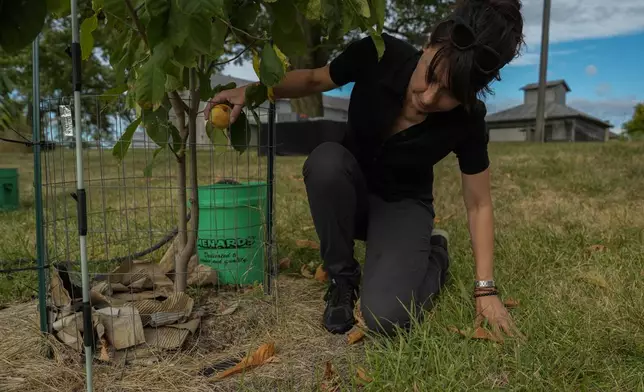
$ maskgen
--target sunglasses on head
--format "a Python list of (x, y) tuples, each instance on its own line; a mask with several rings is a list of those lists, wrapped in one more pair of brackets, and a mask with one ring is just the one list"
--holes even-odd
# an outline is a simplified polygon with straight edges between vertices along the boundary
[(471, 50), (475, 50), (474, 64), (480, 72), (486, 75), (492, 74), (497, 71), (501, 62), (501, 57), (499, 53), (489, 46), (478, 43), (476, 37), (474, 30), (463, 20), (457, 17), (453, 17), (440, 23), (437, 27), (435, 31), (437, 31), (444, 26), (449, 26), (449, 39), (452, 46), (462, 51)]

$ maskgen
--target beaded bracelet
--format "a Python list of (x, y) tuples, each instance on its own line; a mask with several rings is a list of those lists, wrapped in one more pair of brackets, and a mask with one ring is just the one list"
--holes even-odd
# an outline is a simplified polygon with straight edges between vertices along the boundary
[(482, 293), (476, 293), (474, 294), (474, 298), (476, 298), (486, 296), (493, 296), (498, 295), (498, 291), (494, 290), (495, 291), (491, 291)]

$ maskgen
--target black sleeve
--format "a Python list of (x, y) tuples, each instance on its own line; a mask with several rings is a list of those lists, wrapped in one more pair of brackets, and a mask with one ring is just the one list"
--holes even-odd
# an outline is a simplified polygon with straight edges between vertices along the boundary
[(336, 85), (342, 86), (348, 83), (357, 81), (359, 77), (364, 75), (370, 68), (378, 63), (378, 57), (376, 48), (371, 37), (368, 36), (357, 41), (352, 42), (347, 48), (330, 63), (330, 74), (331, 78)]
[(490, 163), (488, 152), (489, 132), (485, 119), (486, 111), (485, 105), (480, 100), (467, 123), (468, 129), (465, 130), (466, 135), (457, 146), (454, 151), (457, 156), (461, 172), (469, 175), (478, 174), (488, 168)]

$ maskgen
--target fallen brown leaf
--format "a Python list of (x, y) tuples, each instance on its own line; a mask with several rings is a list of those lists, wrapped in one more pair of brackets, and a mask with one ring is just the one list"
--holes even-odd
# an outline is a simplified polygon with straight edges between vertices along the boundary
[(362, 315), (361, 309), (360, 306), (360, 301), (359, 299), (354, 308), (354, 312), (353, 313), (356, 320), (356, 325), (361, 328), (363, 329), (367, 329), (366, 324)]
[(591, 245), (588, 249), (589, 251), (594, 252), (600, 252), (605, 250), (606, 249), (605, 245), (597, 244), (595, 245)]
[(369, 383), (373, 381), (373, 379), (367, 374), (366, 370), (362, 367), (358, 367), (357, 370), (357, 375), (358, 379), (364, 382)]
[(331, 362), (327, 361), (325, 364), (325, 368), (322, 382), (320, 386), (321, 391), (326, 392), (337, 392), (340, 390), (338, 384), (338, 378), (336, 375)]
[(324, 270), (322, 265), (319, 265), (316, 270), (315, 272), (314, 279), (321, 283), (325, 283), (328, 279), (328, 275), (326, 271)]
[(356, 329), (348, 334), (348, 344), (354, 344), (360, 341), (365, 337), (365, 333), (362, 329), (358, 328), (356, 328)]
[(235, 312), (237, 309), (239, 305), (239, 302), (234, 302), (234, 303), (226, 308), (224, 308), (217, 313), (218, 316), (224, 316), (229, 315)]
[(324, 379), (326, 380), (331, 379), (334, 375), (333, 367), (331, 362), (329, 361), (328, 360), (325, 364)]
[(300, 273), (301, 271), (301, 275), (307, 278), (313, 278), (314, 276), (310, 271), (307, 265), (303, 265), (301, 268)]
[(501, 340), (496, 337), (493, 333), (480, 326), (475, 329), (473, 334), (468, 330), (461, 330), (454, 326), (448, 328), (453, 332), (457, 333), (465, 337), (475, 339), (488, 340), (496, 342), (501, 342)]
[(290, 258), (287, 257), (282, 259), (279, 262), (279, 269), (282, 270), (289, 269), (291, 265), (291, 261)]
[(105, 338), (101, 338), (100, 341), (100, 353), (99, 360), (102, 361), (106, 362), (110, 362), (111, 360), (109, 353), (108, 344), (107, 340)]
[(309, 240), (296, 240), (296, 246), (300, 248), (307, 248), (311, 249), (318, 250), (320, 249), (320, 245), (317, 242)]
[(240, 372), (248, 368), (256, 367), (262, 365), (266, 363), (274, 356), (275, 352), (275, 348), (274, 343), (267, 343), (260, 346), (252, 355), (245, 358), (235, 366), (220, 373), (216, 375), (216, 379), (221, 379)]
[(519, 306), (520, 302), (519, 300), (516, 300), (512, 298), (507, 298), (506, 300), (505, 298), (504, 305), (508, 308), (515, 308)]

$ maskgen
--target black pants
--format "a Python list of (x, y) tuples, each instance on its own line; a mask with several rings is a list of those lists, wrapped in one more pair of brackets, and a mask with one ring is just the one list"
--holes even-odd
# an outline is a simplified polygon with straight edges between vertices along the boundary
[(386, 202), (368, 191), (363, 174), (355, 158), (345, 147), (337, 143), (322, 143), (310, 154), (304, 165), (303, 173), (313, 220), (321, 243), (321, 254), (325, 269), (331, 278), (352, 280), (357, 286), (361, 277), (360, 267), (354, 256), (354, 239), (366, 240), (367, 249), (361, 288), (361, 310), (368, 327), (372, 330), (389, 333), (395, 324), (404, 327), (409, 326), (410, 314), (421, 315), (420, 309), (431, 309), (433, 299), (439, 292), (445, 281), (449, 260), (446, 249), (430, 241), (434, 216), (433, 207), (418, 200), (408, 199), (396, 202)]

